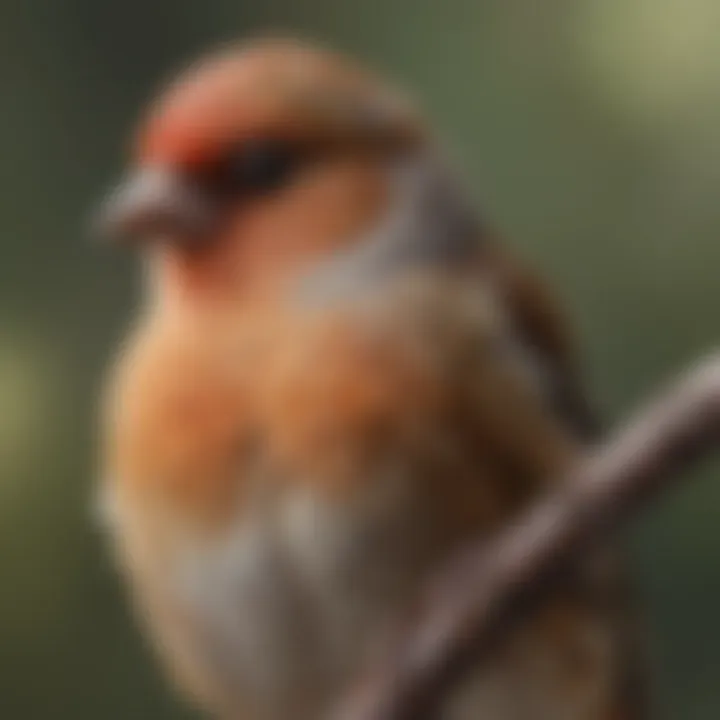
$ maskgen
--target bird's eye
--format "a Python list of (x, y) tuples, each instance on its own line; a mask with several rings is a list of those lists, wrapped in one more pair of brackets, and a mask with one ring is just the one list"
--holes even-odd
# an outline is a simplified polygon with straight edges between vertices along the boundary
[(249, 193), (261, 193), (270, 192), (279, 188), (289, 181), (299, 161), (298, 153), (290, 146), (279, 141), (267, 140), (253, 140), (244, 143), (234, 151), (229, 160), (227, 171), (228, 178), (233, 190)]

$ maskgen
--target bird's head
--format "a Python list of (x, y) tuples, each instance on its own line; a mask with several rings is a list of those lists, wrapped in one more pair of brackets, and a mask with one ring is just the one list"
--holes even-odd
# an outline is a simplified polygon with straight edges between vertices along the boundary
[(388, 168), (395, 159), (411, 155), (427, 144), (426, 134), (409, 103), (399, 94), (337, 55), (291, 41), (265, 41), (227, 49), (194, 65), (155, 100), (138, 133), (130, 174), (104, 205), (101, 221), (110, 238), (143, 246), (150, 257), (151, 273), (162, 289), (196, 296), (226, 294), (249, 296), (270, 292), (323, 257), (358, 243), (387, 212), (390, 199)]

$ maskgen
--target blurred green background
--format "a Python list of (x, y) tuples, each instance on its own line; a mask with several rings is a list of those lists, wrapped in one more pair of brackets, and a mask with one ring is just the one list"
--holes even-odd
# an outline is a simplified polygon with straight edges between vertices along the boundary
[[(617, 418), (683, 364), (717, 343), (720, 300), (720, 6), (717, 0), (371, 0), (355, 3), (336, 0), (191, 1), (187, 0), (2, 0), (0, 7), (0, 232), (0, 716), (9, 720), (167, 718), (192, 717), (167, 692), (127, 614), (120, 591), (89, 518), (88, 501), (93, 476), (94, 406), (102, 369), (137, 300), (136, 272), (131, 259), (104, 252), (85, 240), (86, 213), (122, 166), (129, 129), (144, 102), (174, 69), (217, 41), (268, 30), (299, 32), (363, 56), (415, 90), (468, 174), (478, 202), (515, 245), (551, 278), (572, 308), (585, 351), (589, 377), (609, 419)], [(630, 533), (647, 612), (658, 718), (708, 719), (720, 717), (720, 516), (720, 480), (717, 463), (651, 511)]]

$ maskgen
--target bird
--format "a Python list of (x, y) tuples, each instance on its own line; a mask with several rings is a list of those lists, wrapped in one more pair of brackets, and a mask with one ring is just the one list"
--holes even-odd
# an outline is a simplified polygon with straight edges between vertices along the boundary
[[(197, 707), (222, 720), (307, 720), (326, 717), (372, 663), (412, 607), (427, 578), (470, 541), (491, 538), (554, 488), (596, 435), (566, 314), (545, 282), (511, 250), (480, 213), (415, 101), (378, 73), (336, 51), (295, 38), (258, 38), (224, 45), (187, 67), (151, 103), (136, 132), (127, 175), (101, 206), (97, 229), (114, 245), (133, 248), (141, 257), (144, 296), (108, 371), (101, 411), (100, 483), (110, 544), (137, 616), (172, 684)], [(615, 554), (578, 560), (521, 626), (445, 701), (441, 717), (453, 720), (638, 720), (645, 715)]]

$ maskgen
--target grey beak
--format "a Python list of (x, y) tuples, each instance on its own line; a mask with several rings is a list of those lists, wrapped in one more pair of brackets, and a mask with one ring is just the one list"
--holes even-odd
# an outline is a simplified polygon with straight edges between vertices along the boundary
[(101, 206), (93, 227), (95, 233), (112, 241), (125, 243), (139, 241), (157, 235), (192, 238), (207, 232), (214, 218), (213, 204), (203, 191), (177, 173), (163, 167), (153, 167), (139, 170), (124, 181), (109, 196)]

